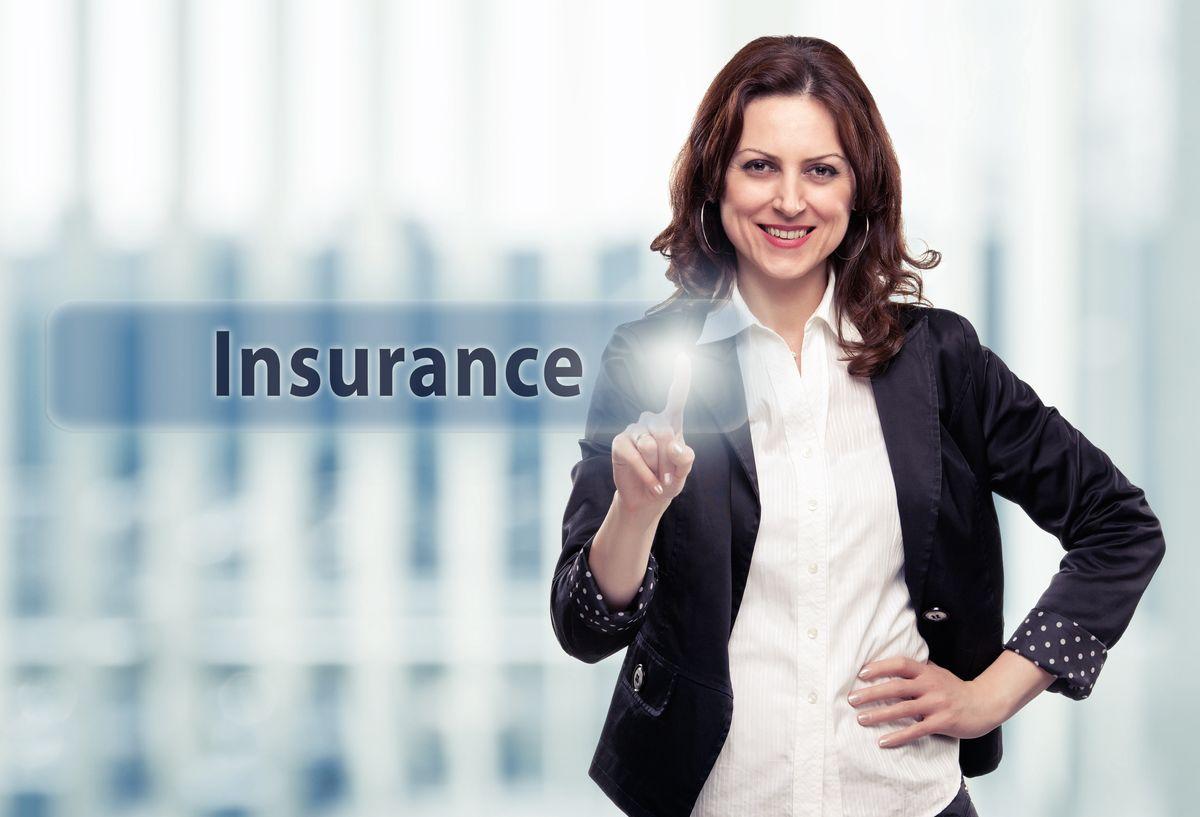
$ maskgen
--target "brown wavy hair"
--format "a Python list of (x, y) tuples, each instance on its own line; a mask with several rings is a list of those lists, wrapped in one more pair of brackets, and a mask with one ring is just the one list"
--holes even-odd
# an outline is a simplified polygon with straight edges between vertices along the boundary
[[(876, 373), (899, 351), (904, 339), (897, 296), (914, 298), (916, 303), (930, 305), (923, 296), (921, 272), (940, 264), (941, 254), (929, 248), (919, 257), (909, 254), (902, 227), (900, 170), (893, 146), (872, 95), (847, 56), (830, 42), (814, 37), (760, 37), (747, 44), (719, 71), (702, 98), (688, 137), (673, 166), (670, 182), (671, 222), (649, 246), (671, 260), (665, 276), (677, 286), (675, 292), (651, 313), (680, 298), (725, 298), (730, 292), (738, 267), (734, 250), (717, 217), (703, 222), (707, 202), (719, 202), (724, 193), (725, 172), (742, 134), (745, 105), (759, 96), (804, 94), (822, 103), (834, 119), (856, 181), (855, 204), (845, 238), (828, 259), (837, 276), (834, 298), (835, 315), (846, 315), (862, 334), (862, 343), (847, 342), (838, 331), (841, 348), (849, 355), (849, 373), (864, 377)], [(705, 230), (716, 252), (711, 251), (704, 238)], [(871, 226), (865, 237), (866, 215)]]

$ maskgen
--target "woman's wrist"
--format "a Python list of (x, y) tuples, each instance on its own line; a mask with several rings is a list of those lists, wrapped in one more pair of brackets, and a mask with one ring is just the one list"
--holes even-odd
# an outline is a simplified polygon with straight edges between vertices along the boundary
[(627, 605), (635, 596), (647, 569), (653, 538), (665, 508), (630, 508), (622, 501), (618, 490), (614, 495), (609, 511), (596, 534), (591, 547), (589, 564), (598, 585), (613, 609)]
[(617, 521), (624, 530), (636, 532), (654, 531), (667, 506), (657, 504), (645, 503), (634, 505), (627, 502), (618, 488), (615, 492), (610, 508), (610, 513), (616, 516)]
[(1017, 654), (1004, 650), (988, 668), (970, 683), (977, 687), (990, 708), (997, 724), (1005, 722), (1052, 683), (1055, 677)]

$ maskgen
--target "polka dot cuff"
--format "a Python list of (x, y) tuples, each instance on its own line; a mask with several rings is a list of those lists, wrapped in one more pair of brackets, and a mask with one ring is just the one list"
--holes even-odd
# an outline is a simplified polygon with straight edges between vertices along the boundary
[(1005, 647), (1034, 662), (1034, 664), (1056, 676), (1048, 691), (1061, 693), (1072, 699), (1081, 700), (1089, 696), (1107, 655), (1107, 649), (1102, 642), (1077, 623), (1052, 612), (1035, 608), (1018, 628)]
[(592, 542), (590, 539), (577, 555), (569, 575), (572, 599), (576, 614), (593, 628), (605, 632), (621, 632), (639, 623), (646, 613), (658, 579), (658, 567), (654, 555), (650, 554), (646, 573), (636, 595), (627, 607), (618, 611), (611, 610), (601, 591), (596, 583), (588, 561)]

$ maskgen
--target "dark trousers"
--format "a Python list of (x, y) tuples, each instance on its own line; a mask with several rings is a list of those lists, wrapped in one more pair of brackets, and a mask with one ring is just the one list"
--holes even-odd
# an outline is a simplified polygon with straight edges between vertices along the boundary
[(964, 776), (958, 792), (952, 801), (934, 817), (979, 817), (967, 790)]

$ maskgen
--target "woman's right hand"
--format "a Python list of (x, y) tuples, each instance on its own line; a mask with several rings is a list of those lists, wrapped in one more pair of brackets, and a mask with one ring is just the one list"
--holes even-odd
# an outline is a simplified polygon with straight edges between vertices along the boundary
[(613, 476), (617, 491), (617, 500), (632, 513), (653, 513), (658, 516), (682, 490), (692, 467), (695, 454), (683, 439), (682, 418), (691, 380), (691, 361), (682, 351), (676, 356), (673, 378), (663, 412), (643, 412), (638, 419), (615, 437), (612, 446)]

